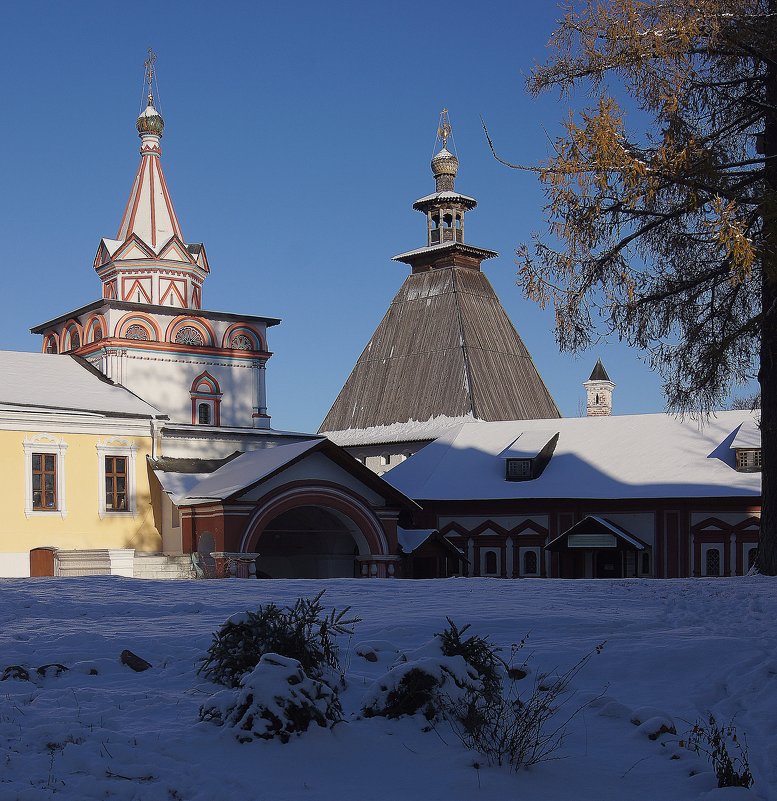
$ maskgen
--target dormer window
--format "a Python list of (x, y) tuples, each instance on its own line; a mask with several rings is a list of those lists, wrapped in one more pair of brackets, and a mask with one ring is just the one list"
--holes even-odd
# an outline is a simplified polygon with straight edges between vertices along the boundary
[(510, 445), (499, 454), (505, 464), (505, 479), (509, 481), (526, 481), (536, 479), (543, 473), (551, 458), (558, 441), (559, 432), (544, 430), (530, 430), (522, 432)]
[(506, 479), (512, 481), (530, 480), (532, 476), (532, 459), (512, 459), (508, 458), (506, 460)]
[(762, 456), (760, 422), (755, 419), (748, 419), (739, 426), (729, 447), (735, 452), (735, 464), (737, 472), (762, 472)]
[(760, 448), (746, 449), (740, 448), (736, 450), (736, 457), (737, 471), (742, 472), (760, 472), (762, 469), (762, 452)]

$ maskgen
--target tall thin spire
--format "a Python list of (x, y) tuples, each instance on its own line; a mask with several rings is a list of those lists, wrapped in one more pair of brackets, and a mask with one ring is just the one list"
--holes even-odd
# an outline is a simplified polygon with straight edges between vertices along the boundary
[(147, 106), (153, 106), (153, 91), (154, 69), (156, 58), (156, 56), (152, 48), (149, 47), (148, 52), (148, 56), (144, 64), (146, 69), (145, 76), (145, 82), (147, 86)]
[(156, 56), (150, 47), (145, 63), (144, 83), (147, 104), (137, 119), (136, 125), (141, 141), (140, 153), (142, 158), (119, 229), (117, 239), (125, 241), (134, 233), (156, 252), (174, 236), (184, 240), (161, 167), (161, 140), (164, 130), (164, 121), (154, 104), (154, 85), (156, 81)]

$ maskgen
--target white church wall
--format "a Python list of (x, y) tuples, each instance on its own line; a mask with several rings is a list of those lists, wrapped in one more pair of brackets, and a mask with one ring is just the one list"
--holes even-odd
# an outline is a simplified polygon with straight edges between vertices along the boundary
[(217, 381), (222, 394), (220, 401), (220, 426), (253, 427), (254, 369), (228, 362), (205, 359), (199, 360), (189, 357), (175, 359), (175, 353), (169, 356), (150, 354), (141, 356), (131, 352), (121, 357), (120, 376), (114, 379), (151, 404), (170, 416), (171, 420), (184, 423), (192, 423), (192, 405), (191, 386), (197, 377), (206, 372)]
[(27, 550), (26, 552), (14, 553), (12, 552), (0, 553), (0, 577), (5, 578), (25, 578), (30, 576), (30, 554)]

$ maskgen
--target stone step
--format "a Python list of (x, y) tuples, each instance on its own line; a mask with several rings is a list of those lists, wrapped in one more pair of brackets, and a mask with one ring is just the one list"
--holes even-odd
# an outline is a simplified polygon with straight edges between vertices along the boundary
[(151, 555), (147, 556), (136, 556), (134, 562), (134, 577), (144, 579), (191, 579), (193, 574), (190, 557), (186, 555), (180, 556)]

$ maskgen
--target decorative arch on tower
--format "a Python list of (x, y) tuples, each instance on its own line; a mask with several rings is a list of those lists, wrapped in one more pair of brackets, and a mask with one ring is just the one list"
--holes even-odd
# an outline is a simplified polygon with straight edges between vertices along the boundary
[(55, 354), (59, 353), (59, 337), (56, 332), (50, 332), (44, 337), (42, 349), (42, 353)]
[(161, 335), (157, 324), (153, 317), (140, 312), (129, 312), (120, 319), (116, 327), (116, 336), (123, 339), (127, 339), (143, 341), (161, 341)]
[(222, 343), (222, 347), (226, 349), (238, 350), (266, 351), (266, 344), (263, 338), (259, 332), (250, 326), (243, 324), (237, 323), (230, 326), (226, 331), (223, 337)]
[(193, 380), (190, 390), (192, 409), (192, 424), (199, 425), (220, 425), (220, 407), (222, 395), (218, 382), (209, 372), (205, 371)]
[(82, 327), (77, 320), (71, 319), (64, 325), (60, 339), (60, 344), (61, 352), (66, 352), (78, 349), (84, 342), (83, 331)]
[(107, 326), (104, 316), (98, 314), (89, 318), (84, 328), (84, 344), (90, 344), (99, 341), (107, 335)]
[(170, 323), (167, 329), (165, 337), (167, 342), (192, 346), (201, 346), (213, 347), (215, 342), (215, 334), (211, 326), (205, 321), (185, 316), (179, 316)]

